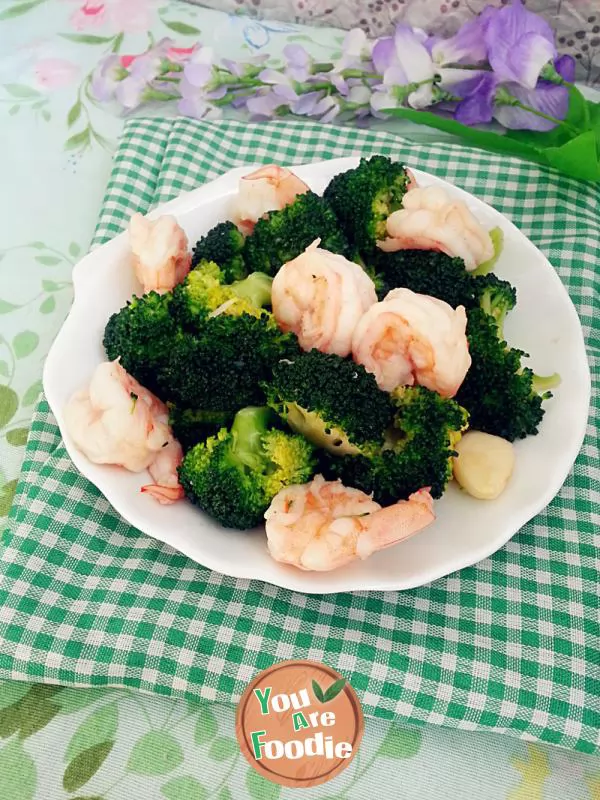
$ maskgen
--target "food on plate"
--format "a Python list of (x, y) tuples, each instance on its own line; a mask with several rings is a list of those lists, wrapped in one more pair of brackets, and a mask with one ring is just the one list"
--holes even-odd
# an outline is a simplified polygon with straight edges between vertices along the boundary
[[(241, 181), (235, 218), (221, 221), (195, 244), (189, 274), (179, 274), (175, 265), (168, 281), (156, 276), (152, 290), (132, 299), (108, 320), (103, 341), (109, 363), (100, 366), (89, 388), (75, 394), (66, 410), (67, 425), (76, 444), (92, 460), (149, 470), (152, 481), (142, 490), (160, 502), (172, 502), (183, 495), (228, 528), (253, 528), (265, 517), (269, 550), (274, 558), (302, 569), (330, 570), (400, 541), (433, 521), (432, 499), (441, 498), (454, 474), (465, 491), (479, 498), (496, 498), (506, 485), (514, 466), (513, 440), (536, 434), (557, 377), (540, 378), (524, 365), (525, 354), (504, 342), (504, 319), (517, 304), (516, 288), (490, 271), (503, 247), (501, 230), (486, 231), (465, 206), (438, 187), (421, 187), (406, 166), (377, 155), (332, 179), (321, 197), (286, 170), (269, 166)], [(167, 253), (158, 225), (175, 230), (164, 216), (151, 225), (143, 218), (131, 223), (145, 231), (139, 249), (145, 266), (157, 264)], [(178, 253), (185, 265), (187, 244)]]
[(324, 457), (321, 465), (326, 478), (340, 478), (346, 485), (356, 487), (372, 495), (377, 502), (386, 505), (408, 497), (423, 486), (428, 485), (433, 498), (441, 497), (452, 477), (452, 460), (456, 453), (456, 446), (468, 424), (468, 412), (453, 400), (423, 387), (398, 387), (391, 395), (393, 414), (383, 439), (376, 447), (363, 448), (360, 454), (341, 457)]
[(226, 221), (218, 224), (199, 240), (193, 248), (191, 265), (193, 269), (203, 262), (212, 262), (218, 264), (225, 281), (229, 283), (245, 278), (248, 274), (243, 257), (245, 238), (232, 221)]
[(280, 361), (274, 365), (271, 379), (265, 387), (268, 405), (295, 431), (305, 437), (318, 447), (338, 455), (359, 453), (380, 446), (386, 429), (391, 422), (392, 410), (389, 396), (378, 389), (375, 379), (362, 366), (333, 354), (326, 354), (314, 350)]
[(406, 500), (384, 508), (360, 490), (343, 486), (339, 481), (327, 482), (318, 474), (310, 484), (286, 486), (275, 496), (265, 515), (267, 540), (269, 552), (276, 561), (293, 565), (303, 570), (326, 571), (336, 569), (358, 559), (365, 559), (375, 552), (398, 543), (423, 529), (435, 519), (432, 497), (426, 488), (413, 494)]
[(388, 293), (383, 301), (371, 306), (360, 319), (354, 331), (352, 346), (353, 358), (375, 376), (381, 390), (391, 392), (396, 386), (419, 384), (448, 397), (455, 395), (464, 379), (471, 362), (465, 331), (466, 316), (464, 307), (453, 308), (439, 299), (415, 293), (408, 289), (398, 288)]
[(318, 239), (322, 248), (331, 252), (338, 253), (350, 259), (354, 258), (354, 251), (340, 227), (337, 219), (332, 209), (324, 199), (311, 191), (299, 196), (292, 204), (279, 211), (270, 212), (255, 225), (253, 232), (246, 240), (243, 253), (246, 266), (249, 272), (258, 271), (274, 276), (282, 265), (296, 258), (313, 242)]
[(168, 411), (166, 405), (131, 377), (117, 361), (100, 363), (93, 374), (88, 387), (77, 391), (71, 397), (64, 410), (66, 429), (78, 448), (94, 463), (119, 465), (134, 473), (148, 469), (155, 483), (144, 488), (163, 502), (172, 502), (182, 496), (176, 472), (182, 458), (182, 448), (174, 438), (168, 423)]
[(277, 419), (267, 407), (249, 407), (238, 411), (230, 429), (222, 428), (217, 434), (198, 444), (186, 453), (179, 472), (181, 483), (188, 498), (228, 528), (249, 529), (259, 524), (274, 496), (286, 485), (308, 482), (314, 473), (316, 462), (312, 445), (303, 437), (278, 429), (275, 425)]
[(467, 334), (472, 364), (456, 396), (457, 401), (469, 410), (471, 428), (499, 436), (510, 441), (536, 434), (544, 413), (542, 402), (552, 396), (549, 390), (559, 384), (559, 377), (539, 378), (530, 368), (522, 366), (523, 351), (511, 348), (503, 339), (495, 319), (479, 307), (468, 311)]
[(359, 265), (349, 261), (341, 255), (332, 253), (320, 247), (317, 239), (299, 256), (283, 265), (274, 278), (272, 289), (272, 303), (273, 313), (281, 329), (295, 333), (303, 350), (315, 348), (323, 352), (346, 356), (351, 352), (353, 331), (366, 310), (377, 301), (374, 283)]
[(386, 157), (377, 155), (368, 159), (362, 158), (358, 167), (336, 175), (325, 189), (324, 197), (330, 204), (338, 218), (340, 227), (364, 258), (375, 251), (377, 242), (386, 236), (386, 223), (389, 216), (402, 206), (402, 201), (410, 186), (413, 192), (414, 176), (406, 170), (405, 166)]
[(143, 288), (143, 292), (155, 291), (160, 294), (170, 290), (185, 278), (190, 269), (191, 256), (188, 250), (188, 238), (173, 216), (163, 215), (152, 221), (138, 212), (131, 216), (129, 224), (129, 240), (135, 274)]
[(231, 216), (233, 221), (244, 234), (252, 233), (255, 223), (269, 211), (280, 210), (294, 201), (296, 197), (309, 191), (309, 187), (290, 170), (276, 165), (266, 165), (240, 179), (238, 193), (235, 197), (231, 207)]
[(402, 200), (403, 208), (395, 211), (386, 219), (386, 238), (377, 243), (381, 250), (388, 251), (407, 249), (439, 250), (452, 257), (462, 258), (468, 271), (475, 270), (479, 265), (492, 259), (494, 255), (494, 248), (489, 232), (479, 223), (463, 201), (452, 198), (443, 188), (432, 186), (422, 188), (418, 187), (406, 193)]
[(453, 460), (453, 468), (454, 476), (459, 485), (470, 495), (479, 499), (492, 500), (497, 498), (504, 490), (513, 472), (515, 461), (514, 446), (505, 439), (479, 431), (468, 431), (455, 446), (457, 455)]

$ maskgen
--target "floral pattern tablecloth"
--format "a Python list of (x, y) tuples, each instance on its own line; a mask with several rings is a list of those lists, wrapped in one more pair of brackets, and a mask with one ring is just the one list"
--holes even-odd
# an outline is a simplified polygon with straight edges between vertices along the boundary
[[(327, 29), (312, 30), (291, 24), (261, 21), (204, 9), (173, 0), (1, 0), (0, 5), (0, 113), (3, 212), (0, 223), (0, 518), (10, 507), (31, 413), (40, 389), (43, 359), (72, 302), (70, 270), (89, 245), (122, 122), (110, 108), (98, 106), (89, 94), (89, 74), (100, 57), (107, 52), (135, 54), (163, 36), (172, 36), (180, 47), (190, 47), (198, 37), (216, 44), (232, 58), (263, 50), (276, 55), (288, 41), (301, 41), (316, 54), (330, 54), (341, 42), (341, 32)], [(292, 797), (293, 792), (262, 781), (246, 766), (233, 737), (234, 709), (215, 705), (195, 706), (120, 690), (78, 690), (6, 682), (0, 686), (0, 797), (4, 800), (110, 800), (167, 798), (173, 800)], [(368, 719), (362, 750), (349, 769), (332, 783), (305, 793), (311, 797), (338, 800), (381, 796), (411, 798), (494, 798), (510, 800), (600, 800), (600, 759), (531, 744), (496, 735), (461, 733), (431, 728), (407, 729)], [(176, 113), (164, 106), (157, 113)]]

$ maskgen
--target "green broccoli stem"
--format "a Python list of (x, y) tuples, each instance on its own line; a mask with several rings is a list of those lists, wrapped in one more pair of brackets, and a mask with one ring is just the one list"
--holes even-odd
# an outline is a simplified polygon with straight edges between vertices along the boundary
[(271, 289), (273, 279), (265, 273), (259, 272), (253, 272), (247, 278), (235, 282), (230, 286), (234, 293), (239, 297), (246, 300), (257, 308), (263, 308), (271, 305)]
[(552, 389), (557, 387), (561, 382), (561, 376), (557, 373), (547, 376), (540, 376), (534, 373), (532, 380), (532, 388), (534, 392), (543, 396)]
[(262, 438), (269, 428), (269, 424), (272, 420), (272, 411), (266, 407), (246, 407), (236, 413), (231, 429), (233, 440), (232, 453), (236, 459), (253, 471), (263, 471), (265, 459), (262, 444)]

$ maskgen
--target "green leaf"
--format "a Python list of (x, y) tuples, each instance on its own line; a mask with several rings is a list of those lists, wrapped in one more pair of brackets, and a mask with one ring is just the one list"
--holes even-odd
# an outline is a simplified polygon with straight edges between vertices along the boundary
[(235, 755), (239, 750), (236, 740), (228, 737), (218, 736), (212, 743), (209, 749), (209, 757), (214, 760), (219, 762), (227, 760)]
[(51, 292), (58, 291), (62, 288), (61, 284), (51, 280), (44, 279), (42, 282), (42, 286), (45, 291)]
[[(17, 479), (13, 479), (3, 485), (0, 489), (0, 517), (7, 516), (11, 508), (17, 484)], [(2, 735), (1, 730), (0, 732), (0, 738)], [(1, 729), (1, 722), (0, 727)]]
[(421, 731), (416, 729), (402, 728), (392, 725), (388, 731), (379, 749), (379, 755), (385, 757), (400, 759), (410, 758), (416, 755), (419, 751), (421, 747), (422, 735)]
[(384, 111), (393, 116), (407, 119), (457, 136), (482, 149), (519, 157), (537, 163), (554, 167), (570, 177), (594, 181), (600, 181), (600, 162), (598, 158), (596, 134), (592, 131), (585, 132), (556, 147), (547, 145), (556, 141), (555, 137), (545, 138), (549, 135), (544, 133), (529, 134), (536, 137), (536, 145), (524, 141), (509, 132), (505, 135), (468, 127), (448, 118), (429, 112), (405, 108), (397, 108)]
[(29, 684), (22, 682), (7, 681), (0, 684), (0, 709), (3, 709), (21, 700), (29, 691)]
[(216, 737), (218, 730), (218, 724), (213, 712), (207, 704), (202, 704), (199, 710), (199, 715), (195, 726), (194, 737), (196, 744), (201, 745), (205, 744), (211, 741)]
[(250, 795), (253, 800), (277, 800), (281, 792), (281, 786), (271, 782), (264, 778), (252, 768), (249, 768), (246, 775), (246, 786)]
[(75, 258), (79, 256), (81, 251), (81, 247), (75, 242), (71, 242), (69, 246), (68, 251), (71, 256)]
[(153, 776), (166, 774), (180, 765), (183, 761), (183, 751), (178, 741), (170, 734), (160, 731), (150, 731), (144, 735), (136, 742), (127, 764), (128, 771), (141, 775)]
[(21, 98), (30, 98), (39, 97), (40, 93), (36, 90), (24, 84), (17, 84), (12, 83), (4, 85), (5, 90), (14, 97)]
[(46, 245), (42, 242), (38, 241), (34, 241), (36, 242), (33, 242), (26, 246), (36, 249), (45, 249)]
[(72, 792), (84, 785), (96, 774), (112, 750), (114, 744), (113, 740), (97, 744), (82, 752), (70, 762), (65, 771), (63, 777), (63, 788), (68, 792)]
[(26, 2), (12, 7), (5, 10), (0, 13), (0, 21), (16, 17), (24, 14), (39, 5), (40, 0), (31, 0), (30, 2)]
[(223, 786), (219, 792), (218, 796), (218, 800), (233, 800), (233, 797), (229, 789), (225, 786)]
[(320, 686), (314, 678), (312, 681), (312, 688), (316, 698), (319, 702), (323, 703), (325, 702), (324, 698), (324, 694)]
[(14, 416), (18, 408), (18, 397), (14, 390), (7, 386), (0, 386), (0, 428), (3, 428)]
[(37, 380), (26, 390), (22, 398), (21, 403), (22, 406), (25, 407), (33, 405), (37, 400), (42, 390), (42, 384), (41, 380)]
[(118, 722), (118, 707), (116, 701), (99, 708), (90, 714), (77, 728), (70, 741), (63, 760), (70, 762), (83, 752), (101, 743), (105, 743), (110, 740), (114, 740), (116, 735)]
[(74, 104), (69, 110), (67, 117), (67, 124), (70, 128), (79, 118), (81, 114), (82, 109), (82, 105), (81, 101), (77, 100)]
[(18, 359), (24, 358), (31, 354), (37, 347), (39, 343), (39, 338), (38, 334), (32, 331), (23, 331), (15, 336), (12, 343), (15, 355)]
[(64, 149), (69, 150), (75, 149), (80, 147), (84, 147), (88, 145), (90, 141), (90, 133), (88, 128), (85, 129), (75, 134), (65, 141)]
[(35, 765), (32, 759), (24, 750), (22, 744), (19, 740), (13, 740), (0, 750), (0, 797), (12, 800), (32, 800), (36, 789), (37, 777)]
[(69, 799), (71, 800), (105, 800), (105, 798), (101, 796), (96, 795), (94, 796), (79, 796), (72, 798)]
[(332, 683), (325, 692), (323, 702), (325, 703), (329, 702), (339, 695), (343, 689), (346, 683), (346, 678), (341, 678)]
[(35, 260), (40, 263), (47, 266), (52, 266), (60, 263), (62, 259), (58, 257), (54, 256), (35, 256)]
[(21, 446), (25, 445), (27, 440), (28, 434), (28, 428), (23, 427), (21, 428), (17, 428), (10, 431), (6, 434), (6, 439), (9, 444), (13, 446)]
[(161, 787), (161, 793), (169, 800), (204, 800), (209, 796), (206, 788), (193, 777), (189, 776), (181, 776), (172, 779)]
[[(65, 688), (54, 700), (60, 707), (60, 713), (65, 714), (70, 714), (79, 711), (95, 702), (99, 699), (106, 696), (106, 692), (102, 689), (86, 688), (79, 688), (75, 689), (69, 688)], [(39, 382), (41, 390), (41, 382)]]
[(51, 113), (46, 109), (42, 109), (41, 114), (43, 119), (48, 122), (51, 118)]
[(23, 700), (21, 705), (19, 739), (23, 740), (45, 728), (54, 718), (58, 714), (59, 710), (58, 706), (54, 703), (44, 698), (38, 698), (36, 692), (30, 691), (27, 697)]
[(111, 49), (113, 53), (118, 53), (123, 42), (124, 36), (123, 32), (120, 32), (114, 39), (113, 44)]
[(10, 116), (14, 116), (15, 115), (19, 112), (21, 106), (17, 105), (12, 105), (14, 106), (11, 106), (8, 112)]
[(167, 27), (176, 32), (183, 35), (197, 35), (201, 33), (199, 29), (191, 25), (177, 21), (163, 20), (163, 22)]
[(111, 42), (113, 37), (109, 37), (86, 34), (68, 33), (58, 34), (63, 38), (78, 43), (96, 45), (104, 44), (108, 42)]
[(0, 376), (7, 377), (9, 377), (10, 372), (8, 363), (4, 360), (0, 360)]
[(0, 299), (0, 314), (9, 313), (14, 310), (21, 307), (20, 305), (13, 304), (6, 301)]
[(38, 310), (43, 314), (47, 314), (53, 312), (56, 306), (56, 301), (54, 296), (50, 296), (43, 301)]
[(313, 43), (313, 39), (309, 36), (305, 34), (296, 34), (286, 37), (287, 41), (297, 42), (302, 41), (309, 42)]

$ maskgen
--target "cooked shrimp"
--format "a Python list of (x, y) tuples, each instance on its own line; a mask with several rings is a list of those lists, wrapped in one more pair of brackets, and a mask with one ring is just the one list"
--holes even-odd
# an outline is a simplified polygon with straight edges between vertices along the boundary
[(186, 277), (190, 269), (191, 261), (191, 254), (188, 250), (188, 240), (185, 233), (172, 216), (164, 215), (155, 220), (150, 220), (138, 212), (131, 217), (129, 225), (129, 236), (133, 265), (136, 276), (142, 285), (144, 293), (154, 290), (161, 294), (171, 290)]
[(358, 558), (365, 559), (375, 552), (396, 544), (421, 530), (434, 520), (433, 502), (428, 489), (421, 489), (408, 498), (384, 509), (359, 489), (345, 487), (340, 481), (327, 482), (318, 474), (311, 483), (286, 487), (276, 495), (265, 515), (268, 546), (271, 556), (277, 561), (295, 566), (303, 570), (328, 571), (341, 567)]
[(317, 247), (320, 240), (316, 240), (300, 256), (282, 266), (272, 282), (272, 303), (273, 313), (281, 329), (294, 332), (304, 350), (316, 349), (344, 357), (351, 353), (353, 332), (363, 313), (378, 300), (373, 282), (361, 267), (339, 255)]
[(251, 233), (256, 222), (269, 211), (282, 209), (287, 205), (293, 202), (298, 195), (306, 193), (310, 189), (304, 182), (288, 169), (273, 165), (267, 165), (240, 179), (238, 194), (233, 201), (230, 212), (232, 220), (245, 235)]
[(382, 250), (391, 252), (403, 249), (415, 249), (438, 250), (450, 256), (463, 258), (467, 271), (472, 271), (480, 264), (493, 257), (494, 249), (490, 235), (475, 218), (464, 202), (451, 198), (444, 189), (434, 186), (423, 188), (416, 187), (407, 192), (402, 200), (404, 208), (394, 212), (388, 217), (386, 225), (389, 238), (377, 243)]
[(94, 463), (118, 465), (136, 473), (147, 469), (156, 483), (143, 489), (156, 497), (161, 494), (160, 502), (171, 502), (182, 495), (177, 478), (177, 467), (182, 457), (181, 447), (174, 439), (168, 423), (168, 409), (162, 402), (130, 376), (117, 361), (101, 363), (94, 372), (88, 388), (74, 393), (68, 402), (64, 412), (66, 427), (76, 446)]
[(419, 384), (448, 397), (453, 397), (458, 390), (471, 364), (466, 333), (466, 314), (463, 306), (454, 309), (443, 301), (402, 288), (393, 290), (380, 302), (372, 306), (359, 321), (354, 331), (352, 348), (353, 358), (374, 375), (380, 388), (385, 391), (391, 391), (398, 386)]

